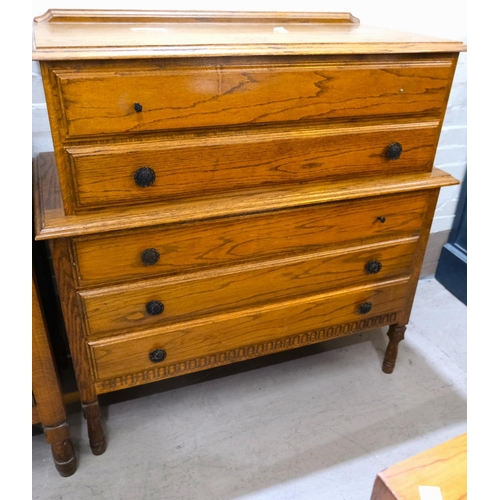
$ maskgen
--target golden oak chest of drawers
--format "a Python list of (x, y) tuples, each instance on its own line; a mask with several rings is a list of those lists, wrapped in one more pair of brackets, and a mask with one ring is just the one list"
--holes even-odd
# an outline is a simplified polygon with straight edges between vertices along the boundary
[(34, 184), (37, 239), (49, 239), (70, 346), (93, 453), (100, 454), (106, 449), (97, 400), (99, 394), (318, 342), (379, 326), (389, 326), (389, 342), (383, 366), (384, 372), (391, 373), (410, 312), (439, 189), (457, 181), (432, 166), (461, 43), (365, 27), (349, 14), (53, 11), (35, 19), (35, 59), (40, 61), (55, 152), (40, 155), (34, 170)]

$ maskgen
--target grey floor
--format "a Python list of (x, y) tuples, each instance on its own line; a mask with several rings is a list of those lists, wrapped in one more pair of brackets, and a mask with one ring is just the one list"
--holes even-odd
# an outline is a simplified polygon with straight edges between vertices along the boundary
[(79, 412), (69, 413), (69, 421), (78, 459), (77, 472), (69, 478), (61, 478), (54, 468), (49, 448), (42, 434), (32, 437), (32, 499), (76, 500), (94, 498), (120, 500), (166, 499), (177, 500), (369, 500), (375, 476), (381, 470), (414, 454), (466, 432), (467, 428), (466, 318), (467, 308), (432, 278), (420, 282), (406, 338), (401, 344), (396, 369), (392, 375), (386, 375), (380, 369), (386, 342), (386, 329), (375, 330), (287, 353), (217, 369), (110, 395), (102, 399), (103, 419), (108, 440), (108, 450), (100, 457), (93, 456), (87, 444), (85, 424)]

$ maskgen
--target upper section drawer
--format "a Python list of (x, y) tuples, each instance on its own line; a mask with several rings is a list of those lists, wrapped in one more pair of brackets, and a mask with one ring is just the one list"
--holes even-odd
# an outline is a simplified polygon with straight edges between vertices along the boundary
[(288, 122), (302, 123), (330, 119), (344, 119), (417, 114), (442, 118), (454, 70), (454, 58), (379, 56), (367, 56), (352, 58), (345, 56), (307, 60), (299, 58), (227, 58), (178, 62), (155, 60), (138, 61), (45, 63), (50, 77), (45, 83), (48, 93), (55, 92), (53, 106), (62, 108), (61, 138), (125, 134), (177, 129)]
[[(198, 139), (180, 138), (167, 138), (161, 141), (122, 142), (117, 144), (67, 147), (67, 151), (72, 169), (74, 182), (70, 186), (75, 189), (76, 209), (161, 201), (240, 189), (326, 179), (354, 178), (363, 175), (385, 175), (426, 172), (430, 171), (439, 134), (438, 121), (347, 127), (293, 128), (280, 132), (262, 132), (207, 135)], [(399, 144), (403, 151), (397, 159), (390, 159), (389, 154)]]
[(93, 237), (75, 239), (74, 246), (80, 280), (86, 284), (151, 276), (172, 275), (195, 269), (213, 268), (248, 261), (259, 261), (278, 255), (304, 254), (325, 250), (348, 242), (395, 239), (401, 235), (415, 235), (419, 233), (423, 214), (427, 204), (428, 192), (417, 192), (316, 205), (237, 217), (230, 217), (187, 224), (178, 224)]

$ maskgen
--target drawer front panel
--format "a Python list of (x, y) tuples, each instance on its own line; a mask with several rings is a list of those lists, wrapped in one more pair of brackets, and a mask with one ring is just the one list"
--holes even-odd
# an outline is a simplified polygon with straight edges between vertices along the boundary
[[(204, 137), (196, 140), (183, 139), (89, 147), (67, 148), (74, 175), (77, 205), (82, 208), (126, 204), (173, 199), (238, 189), (326, 179), (352, 178), (362, 175), (387, 175), (430, 171), (438, 138), (438, 122), (427, 123), (312, 130), (294, 130), (284, 133), (262, 133), (226, 136)], [(404, 151), (398, 159), (392, 160), (387, 157), (388, 146), (396, 142), (400, 143)], [(137, 177), (142, 172), (151, 176), (143, 182)]]
[(424, 113), (428, 116), (441, 117), (451, 82), (453, 66), (452, 59), (430, 60), (417, 58), (399, 59), (366, 58), (363, 62), (346, 59), (337, 59), (331, 62), (306, 63), (276, 60), (253, 64), (235, 64), (227, 60), (191, 66), (177, 66), (157, 60), (131, 63), (62, 64), (52, 69), (55, 86), (59, 89), (67, 137), (113, 134), (233, 125), (290, 122), (308, 122), (317, 120), (388, 115), (395, 116)]
[[(317, 295), (228, 314), (206, 318), (202, 320), (179, 324), (142, 335), (128, 335), (89, 342), (90, 351), (94, 361), (96, 380), (103, 380), (122, 375), (131, 374), (159, 367), (206, 357), (221, 352), (229, 353), (240, 348), (253, 346), (250, 351), (257, 355), (261, 344), (276, 339), (288, 338), (315, 329), (332, 327), (356, 322), (356, 324), (345, 328), (345, 334), (368, 327), (370, 318), (386, 315), (400, 311), (403, 306), (407, 282), (402, 280), (388, 284)], [(151, 352), (160, 349), (166, 351), (166, 359), (157, 363), (148, 359)], [(361, 305), (371, 303), (371, 311), (361, 315)], [(303, 344), (298, 337), (289, 347), (297, 347)]]
[(331, 203), (253, 215), (133, 231), (114, 235), (76, 239), (74, 245), (80, 279), (84, 283), (100, 282), (183, 272), (247, 261), (257, 261), (267, 259), (274, 255), (311, 253), (349, 242), (362, 241), (366, 243), (371, 239), (390, 240), (419, 233), (428, 193), (424, 191), (409, 194), (384, 196), (343, 202)]
[(91, 335), (131, 329), (143, 329), (180, 321), (190, 320), (203, 315), (219, 313), (315, 293), (319, 293), (352, 285), (369, 284), (410, 274), (417, 238), (413, 238), (386, 244), (379, 244), (338, 252), (331, 252), (300, 258), (291, 258), (233, 269), (228, 269), (215, 275), (206, 273), (151, 282), (80, 292), (85, 307)]

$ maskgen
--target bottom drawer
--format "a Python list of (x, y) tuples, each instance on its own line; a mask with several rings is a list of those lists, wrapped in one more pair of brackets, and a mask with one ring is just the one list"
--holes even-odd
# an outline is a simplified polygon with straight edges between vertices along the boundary
[(93, 360), (95, 382), (99, 393), (106, 392), (263, 355), (346, 335), (358, 331), (397, 322), (397, 315), (403, 308), (408, 279), (401, 279), (372, 286), (325, 293), (225, 314), (221, 314), (145, 332), (89, 341), (90, 354)]

